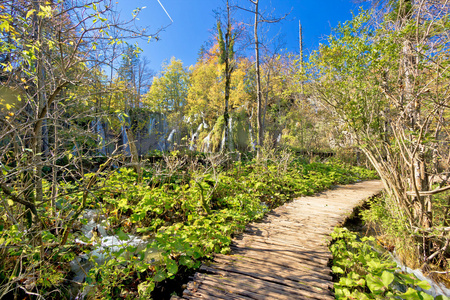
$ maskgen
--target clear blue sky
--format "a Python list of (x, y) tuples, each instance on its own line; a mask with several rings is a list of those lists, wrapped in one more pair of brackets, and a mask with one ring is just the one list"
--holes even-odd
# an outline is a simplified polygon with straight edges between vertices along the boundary
[[(195, 64), (200, 47), (211, 39), (212, 31), (216, 24), (215, 13), (219, 8), (225, 8), (225, 0), (159, 0), (173, 20), (173, 24), (160, 5), (157, 0), (117, 0), (123, 18), (130, 16), (132, 10), (138, 7), (146, 7), (139, 15), (139, 25), (150, 26), (151, 32), (160, 27), (169, 25), (160, 35), (160, 40), (148, 43), (143, 41), (139, 42), (139, 46), (143, 49), (143, 55), (151, 61), (150, 68), (158, 72), (160, 71), (161, 63), (165, 60), (169, 60), (172, 56), (182, 60), (185, 66)], [(279, 25), (272, 25), (269, 35), (280, 33), (285, 43), (285, 51), (298, 53), (298, 22), (301, 21), (303, 29), (304, 48), (307, 54), (318, 47), (319, 43), (325, 41), (325, 37), (331, 33), (331, 29), (341, 22), (351, 19), (351, 11), (358, 12), (358, 8), (362, 4), (356, 4), (351, 0), (260, 0), (260, 11), (272, 12), (276, 16), (281, 16), (291, 11), (289, 16)], [(250, 22), (253, 16), (249, 13), (239, 12), (233, 17), (237, 21)], [(250, 2), (246, 0), (229, 0), (247, 8), (251, 8)]]

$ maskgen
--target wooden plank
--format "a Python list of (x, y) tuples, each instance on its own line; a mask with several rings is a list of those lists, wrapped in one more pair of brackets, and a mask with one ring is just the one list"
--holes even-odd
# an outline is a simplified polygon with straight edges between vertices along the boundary
[[(318, 277), (326, 276), (330, 276), (327, 274), (331, 274), (331, 269), (325, 265), (321, 266), (315, 266), (308, 263), (308, 261), (293, 261), (292, 259), (280, 257), (279, 256), (274, 260), (272, 254), (262, 257), (260, 253), (251, 251), (238, 251), (245, 257), (249, 259), (254, 258), (252, 259), (261, 260), (261, 262), (279, 265), (282, 267), (289, 267), (294, 268), (298, 270), (305, 270), (314, 271), (318, 274), (322, 274)], [(330, 277), (325, 277), (328, 278)]]
[(245, 229), (244, 232), (255, 235), (268, 236), (280, 235), (298, 239), (299, 238), (306, 234), (309, 237), (315, 236), (327, 237), (329, 234), (329, 228), (324, 228), (321, 226), (309, 227), (288, 228), (281, 226), (253, 226)]
[(214, 299), (225, 300), (240, 299), (229, 295), (225, 292), (216, 287), (212, 287), (203, 285), (202, 281), (196, 274), (194, 278), (195, 282), (195, 285), (191, 285), (183, 291), (183, 299)]
[[(291, 246), (294, 248), (309, 250), (310, 249), (321, 248), (323, 249), (329, 242), (329, 240), (323, 239), (319, 236), (317, 237), (318, 241), (311, 240), (307, 238), (299, 238), (295, 240), (289, 238), (285, 236), (273, 236), (267, 237), (261, 236), (245, 235), (247, 236), (240, 237), (233, 240), (233, 243), (244, 243), (248, 241), (257, 241), (270, 244), (270, 241), (280, 243)], [(286, 245), (285, 248), (289, 248)]]
[(300, 243), (307, 243), (310, 245), (319, 245), (323, 243), (328, 244), (331, 239), (332, 238), (327, 235), (303, 232), (303, 230), (299, 230), (294, 234), (289, 234), (285, 233), (281, 230), (274, 230), (273, 234), (272, 232), (258, 230), (248, 231), (249, 235), (244, 236), (243, 239), (253, 239), (262, 238), (277, 239), (281, 239), (294, 245)]
[(287, 272), (280, 272), (267, 274), (259, 272), (253, 269), (247, 268), (241, 268), (228, 265), (224, 264), (215, 264), (210, 267), (202, 266), (201, 269), (207, 271), (211, 272), (218, 271), (225, 271), (231, 273), (235, 273), (243, 275), (248, 276), (262, 280), (276, 283), (302, 289), (309, 290), (313, 292), (319, 292), (324, 290), (328, 290), (331, 284), (330, 281), (327, 286), (322, 283), (319, 279), (316, 282), (313, 277), (308, 279), (308, 276), (300, 276), (292, 275)]
[(287, 267), (289, 268), (296, 269), (302, 268), (306, 264), (309, 270), (314, 269), (320, 270), (329, 263), (328, 259), (322, 259), (317, 257), (311, 252), (305, 253), (304, 259), (299, 259), (298, 261), (294, 261), (289, 257), (283, 257), (275, 254), (276, 256), (274, 260), (274, 254), (265, 255), (261, 255), (261, 252), (248, 250), (243, 249), (240, 252), (238, 248), (237, 251), (231, 255), (223, 255), (219, 254), (215, 256), (219, 259), (242, 260), (254, 261), (258, 261), (261, 263)]
[(245, 258), (232, 260), (231, 258), (225, 259), (215, 258), (214, 263), (209, 266), (213, 268), (216, 264), (220, 264), (229, 265), (234, 267), (238, 267), (256, 270), (261, 273), (266, 273), (270, 274), (275, 272), (277, 275), (287, 273), (293, 276), (310, 276), (314, 277), (314, 281), (323, 283), (329, 288), (329, 283), (332, 279), (332, 276), (328, 274), (322, 273), (323, 269), (315, 268), (314, 270), (310, 269), (302, 268), (293, 268), (285, 267), (268, 262), (254, 259), (247, 259)]
[[(283, 248), (276, 248), (277, 244), (271, 245), (268, 240), (264, 243), (257, 240), (247, 240), (245, 241), (234, 241), (232, 245), (233, 247), (234, 245), (238, 248), (242, 247), (255, 250), (258, 250), (262, 252), (273, 253), (273, 254), (287, 256), (292, 258), (297, 259), (303, 260), (305, 256), (303, 251), (298, 251), (297, 249), (291, 250), (287, 247)], [(318, 246), (314, 247), (308, 248), (305, 247), (304, 250), (308, 251), (312, 251), (312, 249), (316, 249), (320, 247)], [(326, 246), (321, 246), (321, 250), (326, 250)]]
[[(208, 275), (207, 274), (202, 282), (206, 284), (227, 286), (223, 288), (230, 292), (249, 296), (255, 299), (270, 299), (289, 300), (293, 299), (293, 296), (298, 296), (294, 298), (309, 299), (334, 299), (331, 294), (321, 294), (313, 293), (303, 290), (256, 279), (251, 277), (241, 276), (220, 277)], [(244, 289), (252, 294), (243, 294), (240, 292)]]
[[(260, 277), (250, 276), (253, 274), (242, 274), (246, 273), (241, 270), (237, 272), (215, 268), (211, 268), (202, 266), (206, 271), (222, 275), (224, 277), (234, 278), (242, 282), (246, 281), (255, 282), (268, 286), (278, 286), (279, 289), (283, 287), (292, 288), (300, 291), (298, 292), (313, 298), (323, 299), (332, 294), (328, 288), (323, 288), (311, 285), (305, 282), (297, 282), (284, 278), (275, 275), (273, 276), (263, 275)], [(331, 296), (331, 300), (335, 298)]]
[[(266, 244), (261, 245), (254, 241), (250, 243), (246, 247), (245, 244), (240, 244), (237, 248), (233, 245), (231, 246), (232, 250), (237, 251), (240, 249), (243, 251), (252, 251), (264, 255), (261, 259), (264, 257), (265, 260), (273, 261), (276, 259), (284, 259), (288, 261), (296, 262), (301, 263), (307, 263), (308, 265), (320, 267), (328, 265), (329, 257), (323, 257), (325, 256), (315, 255), (314, 250), (307, 251), (297, 252), (286, 250), (281, 250), (274, 247), (278, 246), (276, 245), (272, 248), (267, 247)], [(243, 255), (244, 252), (239, 252), (237, 253)]]

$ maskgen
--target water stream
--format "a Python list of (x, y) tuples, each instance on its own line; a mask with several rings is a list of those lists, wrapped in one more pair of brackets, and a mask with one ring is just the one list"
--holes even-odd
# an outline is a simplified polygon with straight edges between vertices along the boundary
[(397, 264), (398, 269), (406, 273), (415, 275), (418, 279), (422, 281), (426, 281), (430, 284), (431, 288), (427, 290), (422, 290), (426, 293), (434, 297), (441, 295), (448, 297), (450, 297), (450, 290), (444, 284), (437, 282), (430, 278), (424, 275), (421, 269), (412, 269), (404, 265), (400, 260), (396, 254), (394, 249), (393, 253), (389, 251), (391, 259)]
[[(83, 289), (79, 289), (85, 281), (87, 275), (91, 269), (97, 265), (101, 265), (112, 258), (111, 254), (125, 249), (121, 255), (126, 258), (145, 249), (145, 260), (151, 262), (156, 262), (159, 258), (159, 250), (146, 247), (154, 241), (152, 240), (144, 240), (137, 236), (121, 232), (121, 234), (110, 234), (106, 228), (108, 228), (108, 222), (98, 209), (87, 209), (83, 215), (83, 219), (87, 220), (86, 224), (81, 226), (82, 237), (75, 239), (75, 243), (84, 246), (90, 246), (92, 250), (87, 253), (81, 253), (75, 259), (70, 262), (71, 269), (74, 274), (72, 280), (74, 283), (73, 289), (75, 290), (76, 297), (73, 299), (85, 299), (88, 295), (94, 291), (94, 286), (87, 286)], [(127, 247), (136, 247), (133, 253), (129, 252)]]

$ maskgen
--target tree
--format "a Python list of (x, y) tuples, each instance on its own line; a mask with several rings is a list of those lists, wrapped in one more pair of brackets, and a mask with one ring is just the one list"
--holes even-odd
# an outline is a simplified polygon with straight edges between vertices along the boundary
[(126, 84), (126, 88), (129, 94), (126, 98), (130, 101), (127, 106), (131, 108), (140, 108), (141, 95), (146, 92), (147, 92), (151, 84), (150, 83), (154, 75), (154, 72), (148, 68), (149, 61), (145, 58), (140, 58), (140, 51), (135, 45), (127, 45), (123, 54), (121, 64), (118, 69), (119, 79)]
[(230, 94), (231, 76), (235, 68), (234, 63), (234, 58), (235, 54), (234, 47), (237, 35), (237, 32), (232, 30), (231, 15), (229, 1), (227, 0), (226, 7), (226, 23), (225, 25), (226, 29), (225, 34), (223, 34), (222, 25), (220, 20), (217, 21), (217, 39), (219, 47), (219, 64), (224, 65), (223, 73), (225, 78), (224, 97), (224, 122), (225, 126), (224, 131), (224, 147), (228, 147), (228, 151), (233, 151), (232, 139), (229, 138), (230, 127), (229, 120), (229, 102)]
[(248, 0), (254, 5), (254, 10), (251, 10), (240, 7), (239, 8), (246, 11), (250, 12), (254, 15), (253, 30), (253, 36), (254, 40), (253, 43), (255, 51), (255, 59), (256, 81), (256, 89), (257, 111), (257, 129), (258, 133), (257, 144), (257, 157), (260, 157), (260, 152), (264, 142), (263, 108), (262, 105), (263, 98), (261, 84), (260, 56), (259, 26), (260, 23), (274, 23), (282, 21), (288, 14), (287, 14), (280, 18), (272, 18), (274, 19), (267, 18), (260, 13), (259, 8), (259, 0)]
[(172, 57), (169, 63), (164, 63), (162, 67), (161, 76), (159, 77), (154, 77), (152, 85), (147, 93), (144, 97), (144, 106), (156, 112), (162, 113), (167, 116), (169, 125), (179, 131), (182, 129), (182, 123), (186, 107), (189, 86), (190, 84), (190, 72), (183, 65), (182, 61)]
[[(34, 278), (31, 286), (42, 285), (47, 272), (55, 271), (47, 254), (55, 249), (59, 258), (67, 254), (72, 256), (70, 248), (63, 247), (69, 240), (73, 223), (86, 207), (86, 198), (99, 173), (107, 167), (113, 158), (106, 159), (104, 165), (88, 179), (84, 177), (88, 171), (82, 162), (86, 153), (94, 154), (100, 148), (92, 131), (91, 121), (96, 117), (94, 103), (100, 103), (106, 91), (101, 70), (109, 60), (100, 55), (99, 48), (103, 41), (107, 40), (110, 46), (118, 42), (108, 35), (112, 27), (123, 31), (125, 38), (129, 35), (143, 36), (141, 29), (131, 26), (130, 22), (112, 21), (113, 7), (111, 1), (3, 1), (0, 5), (0, 51), (3, 63), (0, 70), (2, 85), (14, 100), (13, 102), (0, 101), (0, 193), (1, 203), (0, 210), (6, 218), (2, 224), (2, 236), (10, 240), (9, 248), (1, 248), (1, 266), (8, 260), (7, 252), (12, 251), (19, 254), (14, 274), (2, 273), (2, 278), (11, 278), (9, 283), (0, 287), (1, 298), (13, 290), (31, 293), (45, 299), (45, 294), (39, 295), (39, 290), (22, 289), (24, 278)], [(80, 192), (64, 188), (70, 181), (79, 183)], [(71, 212), (60, 208), (66, 204), (75, 205)], [(62, 279), (59, 274), (54, 281)]]
[(449, 91), (444, 87), (449, 85), (448, 34), (450, 25), (444, 21), (450, 13), (448, 2), (420, 1), (393, 1), (381, 24), (371, 24), (369, 14), (364, 12), (338, 27), (335, 36), (330, 37), (328, 45), (323, 45), (313, 57), (311, 71), (314, 75), (314, 94), (334, 112), (346, 125), (354, 140), (366, 155), (378, 172), (390, 196), (391, 213), (405, 219), (409, 230), (423, 232), (419, 238), (422, 256), (425, 262), (444, 252), (448, 245), (444, 240), (426, 236), (427, 232), (446, 226), (447, 221), (434, 217), (433, 203), (448, 189), (447, 177), (442, 177), (442, 172), (448, 172), (448, 163), (443, 163), (448, 157), (449, 150), (445, 141), (448, 137), (449, 129), (445, 121), (448, 116)]
[[(203, 124), (212, 131), (218, 122), (220, 116), (224, 117), (224, 83), (225, 79), (224, 72), (224, 64), (219, 63), (220, 56), (218, 43), (215, 43), (197, 62), (192, 69), (188, 94), (186, 116), (191, 120), (195, 120), (193, 130), (203, 123)], [(233, 62), (233, 75), (230, 79), (229, 88), (228, 106), (229, 110), (229, 124), (238, 108), (248, 108), (252, 106), (250, 94), (247, 88), (248, 82), (248, 70), (252, 67), (248, 59), (240, 58), (236, 58)], [(219, 141), (214, 141), (213, 144), (229, 146), (234, 141), (230, 141), (226, 143), (222, 143), (223, 129), (220, 129), (220, 134)], [(204, 131), (198, 135), (200, 140), (207, 137), (211, 132)], [(233, 140), (232, 132), (232, 128), (228, 128), (228, 139)], [(214, 129), (219, 131), (219, 128)]]

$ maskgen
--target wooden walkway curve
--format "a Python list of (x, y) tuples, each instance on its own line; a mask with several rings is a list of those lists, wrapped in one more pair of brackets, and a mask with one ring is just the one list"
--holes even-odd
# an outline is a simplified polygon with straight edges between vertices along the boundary
[(248, 225), (244, 233), (233, 240), (231, 247), (232, 251), (231, 255), (216, 255), (212, 263), (208, 265), (202, 265), (183, 293), (182, 297), (174, 296), (170, 299), (290, 299), (334, 299), (332, 288), (333, 284), (329, 262), (331, 255), (328, 249), (329, 235), (335, 226), (342, 223), (346, 218), (360, 202), (379, 193), (382, 189), (381, 181), (373, 180), (342, 186), (308, 197), (302, 197), (277, 208), (268, 214), (259, 222)]

